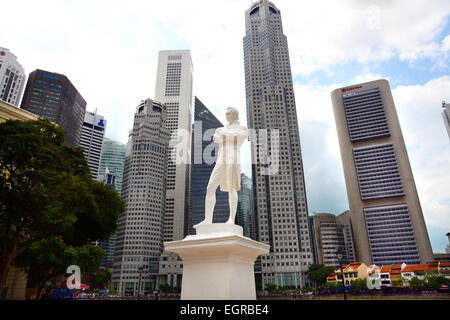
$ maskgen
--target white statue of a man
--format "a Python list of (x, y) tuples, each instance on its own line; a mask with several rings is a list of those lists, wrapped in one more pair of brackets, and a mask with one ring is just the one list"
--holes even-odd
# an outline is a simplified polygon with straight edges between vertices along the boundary
[(239, 150), (242, 144), (245, 140), (248, 134), (247, 128), (239, 124), (239, 114), (237, 109), (230, 107), (226, 109), (225, 115), (228, 122), (226, 127), (217, 128), (212, 140), (220, 145), (219, 146), (216, 164), (211, 174), (207, 188), (207, 192), (205, 202), (205, 219), (196, 226), (207, 224), (212, 224), (214, 207), (216, 202), (216, 190), (219, 185), (221, 190), (229, 193), (229, 199), (230, 215), (227, 224), (234, 224), (238, 199), (237, 192), (240, 188), (240, 154)]

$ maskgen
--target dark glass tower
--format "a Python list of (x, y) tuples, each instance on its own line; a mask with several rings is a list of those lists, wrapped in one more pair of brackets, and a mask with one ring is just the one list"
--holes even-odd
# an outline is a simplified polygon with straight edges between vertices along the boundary
[[(205, 209), (205, 203), (206, 191), (210, 176), (215, 166), (216, 154), (217, 148), (213, 148), (212, 138), (216, 128), (223, 127), (222, 123), (217, 119), (199, 99), (195, 96), (194, 124), (192, 141), (192, 188), (191, 195), (192, 199), (191, 210), (191, 215), (189, 221), (189, 234), (196, 234), (193, 226), (199, 223), (204, 219)], [(229, 213), (228, 194), (217, 188), (216, 195), (216, 202), (213, 219), (213, 223), (222, 223), (228, 221)], [(211, 159), (205, 159), (204, 155), (211, 155)]]
[(66, 144), (73, 147), (78, 147), (86, 108), (86, 102), (70, 81), (65, 75), (44, 71), (39, 69), (30, 73), (26, 86), (21, 104), (21, 108), (33, 113), (43, 118), (47, 118), (62, 127), (65, 133)]

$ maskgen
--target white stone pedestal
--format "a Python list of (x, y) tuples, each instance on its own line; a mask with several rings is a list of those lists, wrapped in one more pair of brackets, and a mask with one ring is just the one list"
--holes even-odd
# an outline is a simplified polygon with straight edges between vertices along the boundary
[(242, 227), (232, 224), (219, 224), (199, 225), (195, 226), (198, 235), (191, 235), (180, 241), (164, 242), (165, 250), (177, 253), (183, 261), (183, 271), (181, 300), (256, 300), (256, 293), (254, 275), (254, 262), (259, 255), (269, 253), (270, 246), (263, 244), (242, 236)]

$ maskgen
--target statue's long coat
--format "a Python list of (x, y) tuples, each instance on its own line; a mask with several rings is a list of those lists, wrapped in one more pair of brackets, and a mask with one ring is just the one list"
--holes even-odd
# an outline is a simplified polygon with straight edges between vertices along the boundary
[(225, 166), (224, 174), (220, 178), (220, 190), (228, 192), (232, 190), (238, 191), (240, 188), (240, 152), (239, 150), (242, 144), (245, 140), (248, 134), (248, 128), (239, 125), (239, 123), (235, 123), (225, 127), (217, 128), (213, 137), (213, 141), (219, 144), (219, 148), (216, 162), (216, 166)]

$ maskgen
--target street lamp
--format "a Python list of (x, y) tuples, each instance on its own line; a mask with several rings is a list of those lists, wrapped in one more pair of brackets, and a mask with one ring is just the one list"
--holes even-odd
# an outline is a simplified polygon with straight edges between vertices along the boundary
[(139, 275), (138, 290), (138, 297), (137, 297), (139, 301), (141, 289), (141, 277), (143, 269), (143, 268), (141, 265), (138, 269)]
[(347, 300), (345, 287), (344, 276), (342, 263), (343, 261), (344, 255), (340, 249), (337, 253), (337, 259), (338, 257), (341, 273), (342, 284), (343, 286), (344, 300)]

